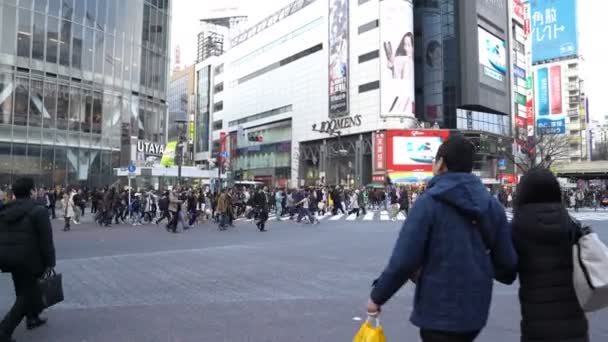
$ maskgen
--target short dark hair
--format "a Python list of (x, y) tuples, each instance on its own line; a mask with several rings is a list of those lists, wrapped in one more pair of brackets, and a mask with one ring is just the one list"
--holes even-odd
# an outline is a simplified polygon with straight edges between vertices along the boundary
[(442, 143), (437, 152), (436, 156), (436, 160), (443, 158), (449, 172), (457, 172), (468, 173), (472, 172), (473, 166), (473, 158), (475, 153), (475, 149), (471, 141), (466, 138), (462, 135), (457, 133), (449, 136), (447, 140)]
[(17, 199), (27, 198), (31, 196), (31, 192), (34, 188), (34, 182), (32, 178), (28, 177), (24, 177), (16, 180), (12, 187), (12, 191), (14, 195)]

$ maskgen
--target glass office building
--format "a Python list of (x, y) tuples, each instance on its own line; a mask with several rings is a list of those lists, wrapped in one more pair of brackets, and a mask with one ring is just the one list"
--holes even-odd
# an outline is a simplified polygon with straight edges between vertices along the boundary
[(0, 136), (0, 186), (11, 183), (18, 176), (32, 176), (40, 186), (73, 185), (97, 186), (114, 182), (113, 168), (127, 165), (131, 158), (131, 143), (135, 139), (163, 144), (166, 124), (166, 88), (168, 68), (168, 45), (170, 18), (170, 0), (0, 0)]

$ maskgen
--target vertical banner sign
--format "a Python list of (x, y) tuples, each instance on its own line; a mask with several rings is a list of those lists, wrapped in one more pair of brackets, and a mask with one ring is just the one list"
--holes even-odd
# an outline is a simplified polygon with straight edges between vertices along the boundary
[(561, 64), (553, 64), (548, 66), (537, 69), (537, 87), (536, 91), (537, 105), (537, 113), (536, 118), (538, 134), (561, 134), (565, 133), (565, 115), (563, 111), (562, 99), (561, 68)]
[(329, 117), (334, 118), (348, 115), (349, 111), (348, 105), (349, 101), (348, 91), (349, 87), (349, 10), (348, 4), (349, 0), (330, 0), (329, 7), (329, 20), (328, 24), (329, 28), (329, 101)]
[(575, 56), (578, 54), (577, 6), (577, 0), (531, 0), (532, 43), (532, 61), (535, 63), (540, 61), (562, 57)]
[(538, 90), (537, 94), (538, 100), (538, 116), (545, 116), (549, 115), (549, 94), (548, 73), (548, 69), (545, 67), (538, 69), (537, 74), (537, 84)]
[(385, 147), (386, 149), (385, 142), (385, 132), (379, 132), (374, 134), (374, 153), (375, 167), (374, 167), (376, 171), (380, 171), (385, 170), (386, 166), (386, 158)]
[(561, 65), (554, 65), (550, 67), (551, 91), (551, 114), (562, 114), (562, 98)]
[(423, 78), (424, 95), (423, 100), (424, 116), (427, 122), (436, 123), (443, 127), (445, 126), (443, 108), (443, 78), (444, 74), (443, 57), (443, 47), (441, 17), (441, 12), (439, 8), (439, 3), (428, 3), (424, 6), (417, 7), (415, 15), (419, 18), (423, 28), (422, 32), (423, 64), (424, 65), (422, 78)]
[(521, 0), (513, 0), (513, 12), (517, 18), (518, 18), (522, 21), (524, 21), (524, 8), (523, 4)]
[(226, 150), (226, 132), (220, 132), (220, 156), (222, 156), (221, 159), (225, 159), (223, 157), (223, 154)]
[[(380, 60), (380, 92), (381, 116), (402, 117), (414, 117), (415, 106), (414, 101), (414, 46), (413, 23), (413, 5), (411, 0), (382, 0), (380, 4), (380, 38), (382, 45), (380, 49), (381, 53)], [(440, 58), (440, 47), (436, 52)], [(431, 57), (432, 62), (439, 59)]]

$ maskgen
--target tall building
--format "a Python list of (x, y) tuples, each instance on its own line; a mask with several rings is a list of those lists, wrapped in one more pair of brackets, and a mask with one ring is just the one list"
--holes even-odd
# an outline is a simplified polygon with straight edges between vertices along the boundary
[(143, 148), (144, 143), (159, 145), (164, 143), (164, 133), (166, 129), (166, 89), (168, 65), (168, 48), (171, 0), (6, 0), (0, 2), (0, 130), (0, 184), (10, 183), (18, 176), (33, 176), (38, 186), (75, 185), (97, 186), (115, 181), (114, 168), (125, 167), (135, 160), (150, 154), (157, 156), (159, 149)]
[(570, 147), (568, 154), (559, 157), (565, 161), (582, 161), (588, 159), (587, 125), (588, 119), (586, 112), (586, 98), (584, 88), (584, 60), (579, 54), (577, 16), (578, 0), (530, 0), (531, 10), (532, 44), (532, 57), (534, 77), (535, 110), (536, 126), (536, 135), (557, 134), (566, 135)]
[(439, 144), (454, 130), (459, 130), (474, 140), (479, 147), (474, 170), (488, 184), (496, 183), (503, 170), (498, 167), (511, 145), (511, 97), (508, 10), (507, 0), (494, 1), (482, 0), (471, 1), (335, 0), (328, 1), (298, 0), (276, 11), (230, 39), (230, 48), (220, 55), (205, 59), (196, 64), (198, 101), (195, 157), (199, 162), (220, 161), (237, 179), (261, 181), (279, 186), (312, 184), (319, 181), (329, 184), (360, 185), (375, 181), (384, 182), (388, 175), (393, 181), (410, 182), (424, 181), (430, 177), (432, 160)]

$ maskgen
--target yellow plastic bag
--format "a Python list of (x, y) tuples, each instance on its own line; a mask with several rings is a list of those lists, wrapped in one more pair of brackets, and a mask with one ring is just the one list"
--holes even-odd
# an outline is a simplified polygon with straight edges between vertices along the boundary
[(386, 340), (383, 329), (380, 324), (378, 319), (376, 319), (376, 326), (374, 327), (370, 321), (369, 317), (363, 324), (355, 336), (352, 342), (386, 342)]

